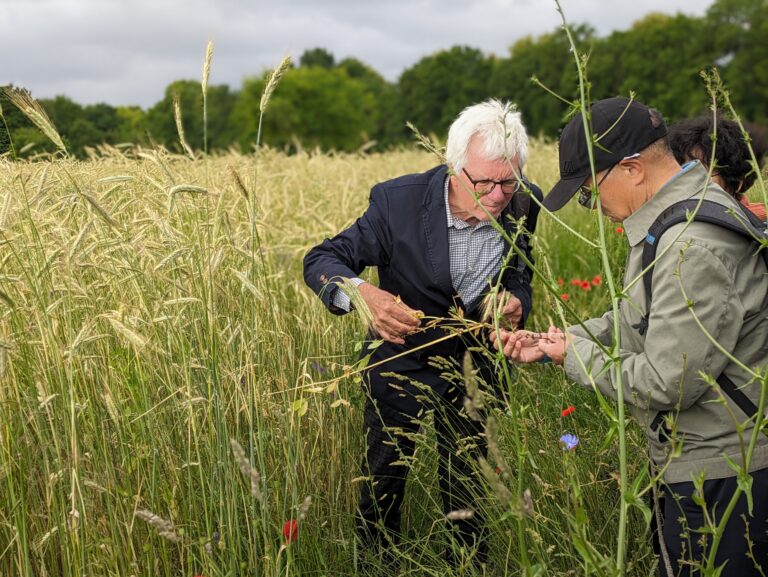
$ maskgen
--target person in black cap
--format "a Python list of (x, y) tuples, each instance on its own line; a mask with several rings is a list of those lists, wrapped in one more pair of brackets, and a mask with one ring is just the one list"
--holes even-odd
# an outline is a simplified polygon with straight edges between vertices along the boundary
[[(592, 129), (592, 153), (594, 157), (595, 172), (602, 175), (598, 180), (598, 185), (607, 178), (614, 167), (634, 158), (648, 147), (647, 153), (665, 152), (668, 148), (659, 140), (666, 136), (667, 129), (660, 112), (626, 98), (618, 97), (600, 101), (591, 108)], [(542, 203), (549, 211), (556, 211), (563, 207), (577, 191), (581, 192), (579, 199), (580, 204), (593, 208), (592, 193), (592, 176), (588, 145), (582, 115), (580, 114), (569, 122), (561, 134), (559, 152), (560, 179)], [(666, 161), (663, 168), (666, 173), (680, 169), (672, 155), (664, 155)]]
[[(751, 239), (712, 223), (697, 221), (673, 225), (661, 238), (646, 240), (651, 226), (666, 209), (680, 200), (703, 197), (730, 212), (740, 210), (736, 200), (714, 183), (698, 160), (679, 165), (668, 146), (666, 127), (660, 112), (628, 98), (612, 98), (595, 102), (586, 121), (580, 113), (562, 131), (559, 150), (560, 180), (542, 203), (550, 211), (559, 210), (577, 193), (581, 204), (622, 222), (629, 245), (623, 299), (616, 320), (613, 311), (565, 331), (552, 327), (542, 335), (525, 331), (503, 332), (495, 345), (519, 363), (549, 360), (562, 366), (570, 379), (615, 400), (620, 386), (624, 401), (645, 428), (654, 472), (663, 471), (663, 484), (660, 575), (700, 575), (697, 564), (705, 563), (713, 543), (712, 524), (721, 521), (738, 484), (732, 464), (743, 467), (746, 446), (757, 436), (749, 467), (753, 497), (751, 504), (743, 493), (729, 515), (715, 558), (716, 566), (726, 565), (722, 575), (743, 577), (768, 573), (768, 437), (755, 429), (742, 404), (701, 375), (735, 383), (751, 404), (757, 406), (762, 386), (743, 367), (768, 367), (768, 276), (764, 259), (756, 254)], [(643, 275), (642, 252), (646, 242), (658, 244), (652, 275), (652, 301), (640, 279)], [(698, 504), (693, 479), (701, 479), (706, 510)], [(589, 141), (594, 157), (594, 173), (589, 162)], [(621, 338), (613, 332), (617, 319)]]

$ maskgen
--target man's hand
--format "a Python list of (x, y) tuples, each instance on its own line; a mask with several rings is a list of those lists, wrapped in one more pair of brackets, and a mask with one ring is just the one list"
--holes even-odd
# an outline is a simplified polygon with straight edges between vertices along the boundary
[(491, 331), (490, 338), (497, 350), (502, 350), (505, 356), (516, 362), (525, 363), (530, 363), (539, 361), (544, 358), (545, 353), (539, 348), (539, 342), (542, 336), (540, 333), (534, 333), (522, 330), (513, 332), (504, 330), (500, 330), (498, 339), (495, 331)]
[(388, 292), (378, 288), (366, 282), (359, 285), (358, 290), (373, 316), (372, 327), (382, 339), (397, 344), (404, 344), (404, 336), (409, 334), (419, 327), (421, 323), (420, 318), (424, 313), (410, 308), (397, 297)]
[(507, 302), (502, 310), (502, 314), (506, 320), (510, 323), (512, 327), (517, 327), (521, 320), (523, 311), (520, 299), (510, 293), (504, 292), (501, 297), (507, 299)]
[(538, 345), (539, 349), (550, 358), (553, 363), (560, 365), (564, 363), (565, 352), (573, 337), (555, 326), (550, 326), (548, 333), (543, 333)]
[(496, 294), (491, 293), (487, 295), (483, 303), (483, 321), (493, 322), (496, 311), (500, 311), (501, 315), (505, 321), (504, 325), (508, 328), (516, 328), (519, 324), (522, 318), (523, 311), (521, 301), (511, 293), (502, 289)]

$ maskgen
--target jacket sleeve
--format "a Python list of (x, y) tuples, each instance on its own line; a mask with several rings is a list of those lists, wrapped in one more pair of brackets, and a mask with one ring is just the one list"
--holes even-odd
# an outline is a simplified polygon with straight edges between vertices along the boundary
[[(730, 361), (709, 338), (707, 332), (725, 350), (733, 350), (738, 339), (745, 308), (736, 294), (734, 278), (734, 263), (726, 264), (706, 247), (678, 241), (657, 263), (654, 269), (654, 291), (647, 332), (642, 352), (619, 349), (621, 380), (625, 402), (644, 410), (665, 411), (690, 408), (710, 387), (700, 375), (707, 374), (716, 378)], [(586, 386), (591, 386), (590, 375), (603, 394), (615, 399), (618, 385), (616, 367), (608, 367), (608, 359), (591, 340), (576, 334), (568, 348), (564, 367), (568, 376)]]
[(326, 239), (320, 244), (309, 250), (303, 261), (303, 272), (305, 282), (321, 299), (325, 305), (332, 313), (341, 315), (348, 312), (333, 305), (333, 294), (338, 288), (335, 283), (343, 278), (352, 278), (358, 276), (365, 267), (386, 265), (389, 261), (391, 244), (387, 198), (383, 187), (376, 185), (371, 191), (368, 208), (363, 215), (356, 220), (354, 224), (331, 239)]
[(613, 310), (611, 309), (604, 314), (603, 316), (586, 320), (582, 324), (570, 326), (566, 332), (578, 337), (589, 338), (589, 334), (587, 330), (593, 335), (598, 342), (605, 346), (609, 346), (612, 344), (613, 326)]
[[(523, 314), (518, 328), (523, 328), (532, 308), (532, 290), (531, 285), (533, 274), (532, 268), (527, 265), (516, 255), (512, 261), (513, 265), (512, 276), (506, 284), (507, 289), (521, 301)], [(517, 244), (531, 264), (535, 262), (533, 257), (532, 240), (536, 227), (539, 213), (539, 203), (544, 199), (541, 189), (534, 184), (528, 183), (531, 193), (539, 202), (530, 201), (530, 207), (525, 224), (526, 233), (519, 235)]]

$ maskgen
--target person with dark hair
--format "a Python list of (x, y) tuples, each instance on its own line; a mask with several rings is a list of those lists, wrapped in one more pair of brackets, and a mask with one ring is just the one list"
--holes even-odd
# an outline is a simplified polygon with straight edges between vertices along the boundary
[(706, 115), (681, 121), (670, 128), (668, 138), (670, 147), (675, 157), (680, 164), (693, 160), (698, 160), (707, 168), (713, 156), (713, 147), (715, 165), (712, 172), (712, 180), (764, 221), (766, 220), (766, 208), (764, 203), (751, 203), (745, 194), (757, 179), (750, 152), (751, 147), (758, 164), (758, 169), (762, 169), (768, 148), (768, 141), (764, 132), (756, 126), (745, 125), (750, 142), (748, 146), (738, 122), (722, 117), (718, 113), (715, 120), (715, 115)]
[[(659, 112), (628, 98), (611, 98), (593, 103), (587, 134), (582, 113), (573, 118), (563, 130), (559, 148), (560, 180), (543, 201), (543, 207), (556, 212), (576, 194), (581, 205), (593, 209), (598, 205), (611, 220), (621, 221), (629, 244), (624, 288), (618, 290), (621, 307), (563, 331), (553, 326), (547, 332), (501, 331), (496, 344), (514, 362), (551, 362), (562, 366), (569, 379), (610, 399), (621, 397), (645, 431), (653, 470), (662, 480), (660, 547), (662, 559), (658, 566), (662, 577), (699, 576), (713, 546), (712, 525), (728, 517), (713, 561), (724, 577), (765, 577), (768, 564), (768, 438), (754, 423), (760, 419), (761, 380), (752, 376), (768, 368), (768, 259), (755, 250), (756, 236), (747, 233), (735, 213), (756, 224), (734, 198), (713, 182), (698, 159), (680, 165), (668, 147), (666, 127)], [(732, 497), (749, 483), (753, 499), (741, 492), (733, 504)], [(755, 447), (748, 464), (744, 449), (753, 441)], [(589, 143), (596, 143), (592, 148), (594, 168), (590, 162)]]

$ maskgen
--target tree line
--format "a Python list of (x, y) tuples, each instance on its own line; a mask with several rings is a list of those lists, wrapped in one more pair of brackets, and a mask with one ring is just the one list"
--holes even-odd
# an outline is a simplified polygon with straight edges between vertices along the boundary
[[(289, 150), (313, 148), (347, 151), (390, 148), (414, 139), (405, 124), (408, 120), (422, 132), (443, 139), (449, 123), (463, 107), (492, 96), (516, 102), (531, 134), (555, 137), (573, 100), (578, 97), (577, 73), (566, 33), (559, 29), (537, 37), (527, 36), (513, 43), (506, 57), (487, 55), (475, 48), (459, 45), (424, 57), (402, 73), (397, 82), (388, 82), (374, 69), (354, 57), (338, 61), (324, 48), (307, 49), (282, 78), (263, 119), (262, 142), (274, 147)], [(768, 0), (716, 0), (702, 17), (650, 14), (627, 29), (600, 38), (587, 23), (571, 27), (578, 50), (586, 54), (590, 94), (595, 99), (634, 92), (637, 98), (661, 110), (667, 119), (674, 120), (706, 112), (710, 102), (699, 72), (717, 66), (740, 116), (761, 125), (768, 122)], [(146, 110), (136, 106), (81, 105), (65, 96), (39, 100), (72, 152), (82, 157), (88, 148), (101, 143), (155, 145), (181, 150), (173, 110), (174, 97), (179, 100), (186, 140), (194, 150), (225, 150), (232, 147), (249, 152), (257, 136), (261, 96), (268, 74), (246, 78), (238, 91), (226, 85), (210, 85), (207, 91), (208, 143), (203, 142), (202, 90), (198, 80), (176, 80), (166, 88), (163, 99)], [(1, 95), (0, 152), (23, 156), (54, 149), (45, 137)]]

